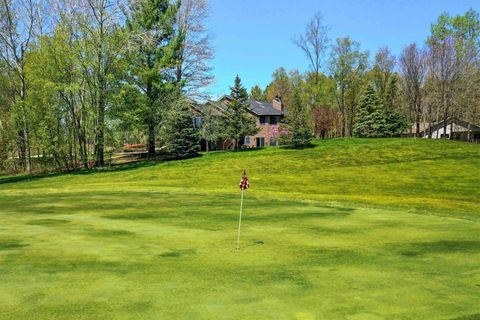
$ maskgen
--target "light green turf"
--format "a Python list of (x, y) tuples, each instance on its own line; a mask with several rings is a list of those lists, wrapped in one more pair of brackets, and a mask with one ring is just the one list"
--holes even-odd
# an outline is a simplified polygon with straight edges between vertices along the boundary
[[(150, 163), (118, 168), (111, 172), (82, 173), (32, 178), (0, 178), (0, 319), (459, 319), (480, 319), (480, 146), (458, 142), (405, 139), (368, 140), (347, 140), (317, 141), (315, 148), (301, 151), (272, 148), (257, 151), (217, 153), (190, 160), (156, 164)], [(248, 170), (252, 186), (246, 195), (241, 252), (234, 252), (239, 201), (238, 183), (244, 167)]]

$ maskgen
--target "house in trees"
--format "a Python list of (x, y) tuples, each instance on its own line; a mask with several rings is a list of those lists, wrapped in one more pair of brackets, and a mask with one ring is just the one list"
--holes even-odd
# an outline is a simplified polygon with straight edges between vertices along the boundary
[(442, 120), (430, 126), (426, 125), (421, 126), (419, 136), (424, 138), (443, 139), (441, 138), (466, 141), (471, 140), (480, 140), (480, 127), (466, 121), (456, 118), (452, 118), (452, 120), (448, 119), (446, 121)]
[[(271, 103), (249, 100), (249, 107), (248, 111), (250, 116), (256, 118), (256, 125), (259, 130), (257, 134), (250, 136), (242, 137), (240, 145), (244, 148), (252, 148), (268, 146), (278, 146), (277, 138), (280, 122), (285, 113), (284, 106), (280, 99), (274, 99)], [(220, 120), (226, 116), (227, 109), (227, 105), (232, 99), (229, 95), (224, 95), (217, 101), (210, 101), (205, 104), (192, 106), (196, 117), (195, 123), (196, 127), (202, 127), (206, 112), (210, 107), (213, 112)], [(234, 148), (233, 140), (218, 141), (216, 148), (220, 150)], [(206, 143), (202, 141), (202, 146)]]

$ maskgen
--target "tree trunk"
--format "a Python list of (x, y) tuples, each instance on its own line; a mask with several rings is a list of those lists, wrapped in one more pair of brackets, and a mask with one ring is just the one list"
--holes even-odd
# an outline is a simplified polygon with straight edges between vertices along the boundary
[(88, 163), (88, 154), (87, 145), (85, 137), (85, 135), (83, 132), (83, 128), (82, 130), (81, 128), (82, 132), (79, 133), (79, 138), (78, 136), (79, 142), (80, 154), (81, 162), (82, 162), (85, 169), (87, 169), (89, 168)]
[(419, 137), (420, 131), (420, 113), (417, 107), (416, 118), (416, 131), (415, 136), (418, 137)]
[(443, 124), (443, 130), (444, 138), (446, 138), (447, 123), (448, 117), (448, 102), (445, 94), (443, 89), (442, 91), (442, 97), (444, 110), (443, 119), (444, 123)]
[[(26, 84), (24, 76), (22, 74), (21, 79), (21, 95), (22, 117), (23, 126), (22, 131), (22, 136), (24, 152), (25, 162), (25, 167), (27, 172), (30, 173), (32, 172), (31, 165), (31, 160), (30, 147), (29, 136), (25, 105), (26, 99)], [(23, 55), (23, 49), (22, 52)]]
[(155, 98), (153, 94), (153, 82), (149, 79), (147, 84), (146, 91), (147, 96), (149, 101), (149, 107), (148, 111), (149, 113), (147, 117), (147, 127), (148, 133), (147, 131), (148, 138), (147, 145), (148, 153), (148, 157), (155, 157), (156, 153), (155, 142), (155, 119), (154, 110)]
[(99, 98), (97, 126), (95, 155), (96, 157), (95, 165), (98, 167), (103, 167), (105, 163), (104, 162), (104, 136), (105, 114), (105, 109), (103, 97), (103, 93), (101, 93)]
[(148, 157), (153, 157), (156, 155), (155, 144), (155, 125), (153, 120), (152, 117), (149, 117), (148, 122)]

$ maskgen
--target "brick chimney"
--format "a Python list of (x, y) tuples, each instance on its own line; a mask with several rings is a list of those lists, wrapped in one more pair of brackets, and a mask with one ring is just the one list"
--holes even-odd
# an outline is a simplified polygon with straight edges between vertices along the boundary
[(277, 96), (272, 102), (272, 104), (273, 108), (277, 110), (282, 112), (284, 111), (284, 107), (280, 96)]

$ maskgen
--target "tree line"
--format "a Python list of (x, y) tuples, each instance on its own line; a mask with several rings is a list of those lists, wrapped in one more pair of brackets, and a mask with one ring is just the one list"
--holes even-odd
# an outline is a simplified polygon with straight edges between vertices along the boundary
[(124, 141), (145, 141), (149, 157), (157, 155), (156, 144), (162, 139), (165, 149), (173, 152), (178, 146), (167, 128), (192, 120), (193, 116), (189, 110), (190, 100), (202, 96), (202, 89), (209, 85), (213, 79), (209, 62), (213, 56), (210, 33), (204, 24), (209, 13), (207, 0), (50, 0), (0, 0), (0, 170), (22, 171), (100, 167), (105, 165), (107, 156)]
[(480, 28), (479, 15), (474, 9), (457, 16), (442, 14), (432, 26), (430, 35), (422, 45), (413, 43), (405, 47), (398, 58), (387, 47), (381, 48), (372, 59), (359, 42), (346, 37), (331, 41), (322, 16), (318, 13), (308, 22), (304, 33), (294, 37), (293, 42), (305, 55), (310, 68), (306, 73), (279, 68), (274, 72), (272, 82), (264, 89), (254, 86), (248, 95), (238, 76), (231, 90), (232, 101), (221, 122), (209, 109), (203, 116), (203, 125), (195, 130), (192, 126), (195, 120), (191, 110), (192, 101), (206, 99), (203, 89), (209, 86), (213, 79), (210, 63), (214, 53), (206, 23), (209, 14), (207, 0), (0, 0), (0, 171), (56, 170), (101, 167), (124, 142), (144, 142), (148, 157), (158, 156), (159, 151), (165, 157), (178, 158), (192, 156), (198, 152), (200, 137), (209, 144), (222, 139), (232, 139), (235, 148), (239, 148), (241, 139), (258, 131), (252, 118), (248, 116), (248, 99), (271, 102), (275, 97), (281, 99), (287, 111), (279, 132), (279, 140), (282, 144), (298, 147), (308, 146), (312, 137), (384, 137), (418, 133), (425, 126), (457, 117), (477, 125), (480, 119)]
[(480, 124), (480, 21), (478, 12), (469, 9), (465, 14), (454, 16), (444, 13), (431, 26), (430, 34), (423, 44), (411, 43), (404, 48), (397, 58), (388, 47), (381, 48), (371, 59), (369, 52), (361, 49), (361, 43), (348, 37), (339, 38), (332, 42), (328, 37), (328, 29), (321, 14), (317, 14), (308, 22), (304, 33), (295, 37), (293, 41), (305, 55), (309, 64), (309, 70), (303, 74), (296, 70), (288, 71), (281, 67), (274, 71), (270, 85), (263, 89), (256, 84), (249, 93), (253, 100), (268, 101), (280, 96), (288, 110), (302, 103), (308, 111), (304, 116), (308, 118), (317, 137), (379, 137), (398, 136), (402, 134), (418, 135), (421, 130), (443, 120), (445, 128), (453, 123), (449, 119), (461, 119), (471, 124)]

